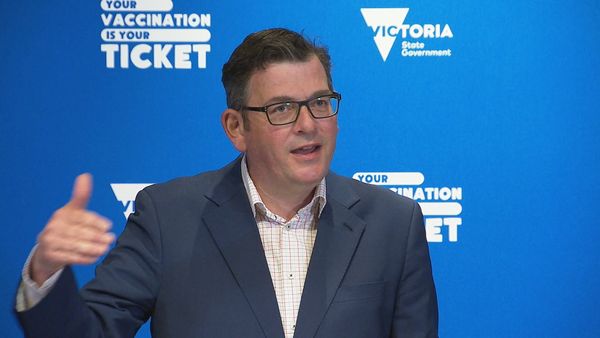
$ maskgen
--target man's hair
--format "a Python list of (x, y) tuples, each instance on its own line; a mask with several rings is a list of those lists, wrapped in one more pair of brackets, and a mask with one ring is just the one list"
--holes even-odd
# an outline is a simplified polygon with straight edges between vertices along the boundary
[(333, 90), (331, 75), (331, 61), (326, 47), (317, 45), (304, 37), (300, 34), (283, 28), (274, 28), (253, 33), (247, 36), (244, 40), (234, 51), (227, 62), (222, 67), (222, 80), (226, 93), (228, 108), (239, 110), (246, 104), (248, 82), (256, 70), (263, 70), (273, 63), (288, 62), (306, 62), (314, 55), (319, 59), (326, 73), (329, 89)]

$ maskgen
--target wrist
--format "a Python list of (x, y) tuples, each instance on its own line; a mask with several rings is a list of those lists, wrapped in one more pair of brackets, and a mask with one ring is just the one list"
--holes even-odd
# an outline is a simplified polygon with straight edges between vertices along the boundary
[(32, 281), (36, 283), (39, 288), (53, 275), (63, 267), (61, 266), (50, 266), (46, 264), (41, 263), (37, 258), (37, 251), (32, 258), (31, 263), (29, 267), (29, 274)]

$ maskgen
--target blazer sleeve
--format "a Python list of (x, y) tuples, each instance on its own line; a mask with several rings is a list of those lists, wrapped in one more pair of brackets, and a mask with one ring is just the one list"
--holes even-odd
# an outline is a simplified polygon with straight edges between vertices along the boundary
[(96, 269), (96, 277), (78, 292), (76, 283), (71, 269), (67, 267), (49, 294), (30, 310), (16, 313), (23, 328), (26, 337), (133, 337), (139, 328), (149, 317), (153, 309), (160, 282), (161, 248), (161, 239), (159, 225), (159, 218), (149, 194), (143, 189), (136, 198), (136, 212), (129, 217), (127, 224), (116, 245)]
[(392, 333), (393, 338), (408, 337), (414, 338), (421, 337), (438, 337), (438, 308), (436, 292), (433, 279), (431, 264), (422, 213), (418, 203), (414, 201), (414, 206), (407, 238), (405, 245), (406, 250), (405, 261), (395, 306)]

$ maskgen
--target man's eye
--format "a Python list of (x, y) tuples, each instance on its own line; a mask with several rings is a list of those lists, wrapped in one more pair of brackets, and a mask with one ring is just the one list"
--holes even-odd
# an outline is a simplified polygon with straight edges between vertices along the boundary
[(281, 104), (276, 105), (272, 107), (271, 107), (270, 111), (273, 113), (285, 113), (291, 110), (291, 104), (289, 103), (283, 103)]
[(323, 108), (328, 106), (329, 104), (329, 99), (327, 98), (317, 98), (312, 102), (312, 106), (314, 107)]

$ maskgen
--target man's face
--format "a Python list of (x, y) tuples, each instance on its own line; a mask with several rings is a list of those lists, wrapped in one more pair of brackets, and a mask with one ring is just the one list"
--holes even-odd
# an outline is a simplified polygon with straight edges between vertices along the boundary
[[(287, 190), (291, 192), (316, 186), (328, 171), (335, 147), (337, 132), (337, 116), (323, 119), (313, 119), (306, 106), (302, 106), (297, 121), (291, 124), (280, 126), (274, 126), (269, 123), (265, 114), (261, 112), (247, 111), (249, 128), (245, 130), (243, 139), (246, 153), (250, 174), (259, 188), (278, 191)], [(248, 95), (247, 106), (263, 106), (288, 100), (299, 101), (330, 93), (324, 69), (317, 57), (313, 56), (306, 62), (287, 62), (271, 64), (264, 70), (260, 70), (252, 75), (248, 84)]]

